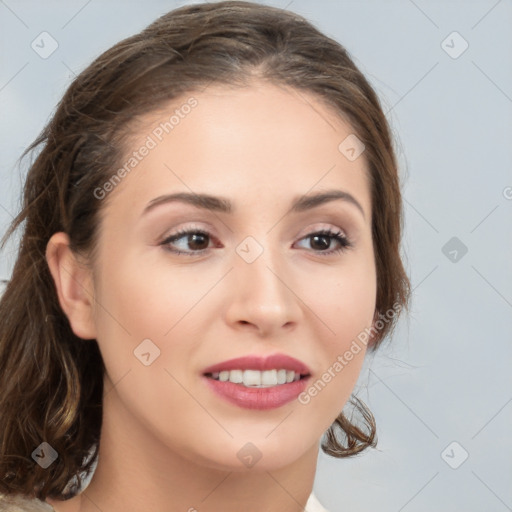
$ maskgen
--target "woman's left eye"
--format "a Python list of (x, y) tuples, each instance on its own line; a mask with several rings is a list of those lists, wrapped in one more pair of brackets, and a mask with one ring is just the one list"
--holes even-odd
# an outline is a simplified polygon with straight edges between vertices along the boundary
[[(178, 232), (166, 238), (160, 245), (165, 246), (166, 249), (176, 254), (180, 254), (192, 256), (204, 253), (208, 248), (211, 236), (208, 232), (197, 229), (191, 229)], [(314, 250), (313, 252), (323, 255), (329, 255), (342, 252), (351, 247), (352, 243), (348, 239), (341, 231), (336, 232), (329, 230), (320, 230), (320, 231), (312, 233), (301, 239), (302, 240), (310, 239), (314, 241), (314, 245), (320, 246), (321, 250)], [(184, 240), (184, 245), (188, 247), (192, 251), (176, 249), (177, 241)], [(324, 249), (330, 247), (332, 240), (338, 244), (338, 248), (327, 250)]]
[(327, 229), (315, 232), (308, 235), (300, 240), (312, 239), (315, 245), (322, 247), (329, 246), (333, 240), (338, 244), (338, 248), (327, 250), (313, 251), (323, 256), (340, 253), (354, 246), (342, 231), (335, 232)]

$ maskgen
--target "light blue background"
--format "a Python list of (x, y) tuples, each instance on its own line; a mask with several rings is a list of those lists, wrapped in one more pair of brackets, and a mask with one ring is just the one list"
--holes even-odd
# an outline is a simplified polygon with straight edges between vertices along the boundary
[[(347, 461), (320, 455), (315, 490), (321, 502), (331, 511), (497, 511), (512, 510), (511, 376), (512, 350), (512, 187), (512, 140), (512, 1), (487, 1), (317, 1), (285, 0), (266, 3), (300, 13), (347, 48), (381, 97), (396, 135), (404, 189), (406, 224), (404, 251), (414, 290), (411, 315), (401, 323), (391, 343), (365, 365), (357, 386), (360, 396), (372, 409), (378, 424), (379, 448)], [(19, 207), (22, 175), (15, 166), (17, 158), (42, 129), (73, 76), (115, 42), (140, 30), (162, 13), (189, 2), (155, 1), (28, 1), (0, 0), (0, 225), (3, 233)], [(43, 31), (48, 31), (60, 44), (56, 52), (47, 59), (40, 58), (29, 45)], [(440, 43), (456, 30), (470, 46), (459, 58), (450, 58)], [(449, 260), (441, 250), (451, 237), (457, 237), (469, 250), (457, 263)], [(0, 278), (8, 279), (15, 256), (12, 243), (1, 253)], [(447, 464), (460, 462), (461, 448), (468, 452), (469, 458), (455, 470)], [(460, 445), (446, 457), (440, 455), (453, 440)], [(447, 39), (457, 52), (461, 41)]]

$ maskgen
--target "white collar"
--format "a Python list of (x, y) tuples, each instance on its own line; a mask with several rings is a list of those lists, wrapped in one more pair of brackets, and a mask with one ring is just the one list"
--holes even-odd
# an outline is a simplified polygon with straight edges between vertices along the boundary
[(328, 512), (320, 503), (316, 497), (313, 492), (312, 492), (307, 502), (306, 507), (306, 511), (304, 512)]

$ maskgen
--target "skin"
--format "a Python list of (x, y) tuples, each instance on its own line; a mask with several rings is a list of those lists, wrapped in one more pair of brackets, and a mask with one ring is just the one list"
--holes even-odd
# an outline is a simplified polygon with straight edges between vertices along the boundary
[[(285, 353), (309, 365), (314, 383), (349, 347), (353, 339), (375, 320), (376, 276), (371, 230), (371, 199), (365, 154), (351, 162), (337, 148), (354, 129), (312, 95), (255, 81), (244, 89), (212, 86), (194, 96), (199, 103), (108, 195), (102, 214), (97, 258), (88, 265), (70, 251), (66, 234), (57, 232), (48, 243), (47, 258), (61, 304), (75, 333), (85, 339), (97, 338), (106, 367), (103, 421), (98, 467), (87, 490), (67, 501), (48, 500), (58, 512), (209, 511), (244, 511), (294, 512), (302, 510), (312, 490), (320, 440), (348, 400), (363, 365), (364, 347), (306, 406), (295, 400), (279, 408), (264, 411), (242, 409), (214, 395), (201, 378), (204, 367), (239, 356)], [(234, 214), (212, 212), (182, 203), (167, 203), (141, 215), (149, 201), (166, 193), (191, 192), (227, 197), (233, 204)], [(288, 213), (293, 197), (338, 188), (351, 194), (359, 202), (365, 214), (348, 201), (334, 200), (302, 213)], [(159, 243), (179, 229), (204, 229), (212, 236), (196, 244), (185, 236), (170, 247), (192, 253), (199, 248), (208, 247), (201, 255), (175, 255)], [(189, 96), (142, 120), (129, 152), (139, 148), (153, 129)], [(341, 230), (354, 245), (341, 253), (322, 254), (339, 246), (334, 238), (325, 239), (326, 248), (309, 236), (322, 229)], [(134, 349), (148, 337), (160, 348), (160, 356), (147, 367), (134, 356)], [(263, 253), (251, 264), (238, 255), (235, 248), (250, 235), (263, 247)], [(242, 464), (236, 453), (250, 441), (263, 456), (251, 469)]]

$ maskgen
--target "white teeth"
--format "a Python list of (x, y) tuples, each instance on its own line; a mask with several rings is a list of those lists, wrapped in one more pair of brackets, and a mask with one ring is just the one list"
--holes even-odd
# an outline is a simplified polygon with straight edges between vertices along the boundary
[(264, 386), (276, 386), (277, 384), (277, 370), (268, 370), (270, 371), (265, 371), (261, 372), (261, 384)]
[(260, 386), (261, 384), (261, 372), (256, 370), (245, 370), (243, 373), (243, 382), (244, 386)]
[(275, 369), (263, 371), (253, 370), (246, 370), (236, 369), (236, 370), (216, 372), (211, 374), (211, 378), (224, 382), (228, 381), (237, 384), (242, 384), (247, 387), (270, 387), (300, 380), (300, 373), (284, 369)]
[(229, 381), (235, 383), (242, 383), (243, 381), (243, 371), (241, 370), (231, 370), (230, 373), (229, 377)]

